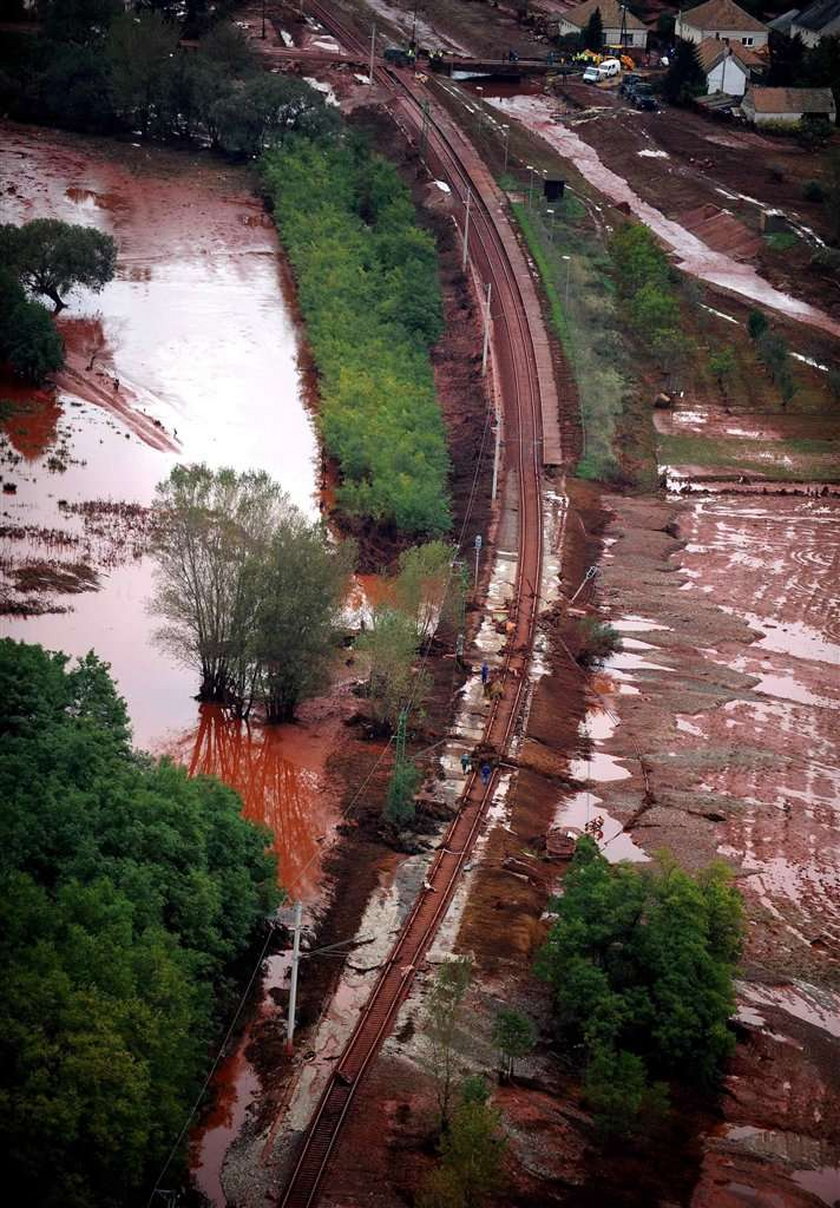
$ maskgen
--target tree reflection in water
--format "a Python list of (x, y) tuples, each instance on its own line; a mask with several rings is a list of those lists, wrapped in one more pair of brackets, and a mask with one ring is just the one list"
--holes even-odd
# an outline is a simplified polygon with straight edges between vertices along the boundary
[(201, 705), (198, 728), (178, 738), (165, 753), (188, 766), (190, 775), (202, 774), (215, 775), (242, 795), (244, 816), (268, 827), (272, 831), (280, 882), (296, 898), (308, 900), (316, 896), (319, 877), (319, 846), (329, 825), (329, 810), (321, 799), (321, 774), (319, 765), (326, 752), (321, 750), (325, 744), (294, 725), (262, 726), (230, 718), (221, 706)]

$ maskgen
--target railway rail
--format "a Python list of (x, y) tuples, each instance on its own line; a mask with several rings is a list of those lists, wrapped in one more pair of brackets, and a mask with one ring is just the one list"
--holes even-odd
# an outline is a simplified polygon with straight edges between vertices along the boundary
[[(515, 476), (518, 519), (518, 561), (512, 617), (515, 626), (502, 669), (506, 695), (492, 704), (485, 728), (485, 740), (503, 756), (515, 735), (527, 689), (527, 668), (537, 618), (542, 557), (541, 486), (544, 466), (560, 464), (557, 396), (548, 344), (537, 297), (522, 253), (503, 211), (501, 194), (471, 145), (415, 81), (397, 70), (381, 66), (374, 71), (377, 81), (395, 94), (401, 117), (416, 134), (425, 127), (425, 158), (431, 170), (446, 181), (462, 201), (471, 193), (469, 249), (474, 268), (484, 282), (491, 282), (494, 301), (494, 353), (508, 450), (512, 453), (506, 472)], [(498, 778), (495, 771), (486, 787), (474, 772), (468, 779), (459, 808), (426, 876), (428, 887), (419, 894), (316, 1109), (280, 1203), (283, 1208), (306, 1208), (317, 1201), (318, 1189), (358, 1087), (409, 992), (413, 978), (447, 910), (462, 869), (478, 833)], [(310, 0), (307, 8), (355, 55), (361, 42), (325, 4)], [(549, 421), (550, 450), (546, 450), (545, 420)]]

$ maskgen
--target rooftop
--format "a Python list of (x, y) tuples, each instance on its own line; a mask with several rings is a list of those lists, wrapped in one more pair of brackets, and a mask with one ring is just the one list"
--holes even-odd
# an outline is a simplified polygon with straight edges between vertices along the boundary
[(816, 0), (814, 3), (800, 11), (792, 23), (797, 26), (817, 33), (832, 22), (840, 20), (840, 0)]
[(745, 47), (739, 39), (719, 39), (710, 37), (703, 40), (696, 48), (698, 60), (704, 72), (708, 73), (725, 55), (730, 54), (740, 62), (745, 68), (757, 68), (766, 66), (764, 59), (749, 48)]
[[(562, 19), (583, 29), (596, 9), (600, 9), (602, 23), (605, 28), (622, 28), (621, 7), (616, 0), (584, 0), (562, 15)], [(626, 7), (626, 29), (631, 30), (644, 30), (648, 28)]]
[(789, 88), (753, 87), (747, 92), (745, 100), (750, 100), (756, 113), (831, 113), (834, 109), (834, 99), (830, 88)]
[(766, 26), (731, 0), (707, 0), (707, 2), (681, 13), (683, 23), (697, 29), (709, 29), (754, 32), (766, 30)]

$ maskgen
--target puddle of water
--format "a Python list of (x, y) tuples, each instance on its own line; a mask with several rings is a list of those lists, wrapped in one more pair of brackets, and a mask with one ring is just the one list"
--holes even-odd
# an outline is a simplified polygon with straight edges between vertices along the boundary
[(785, 619), (782, 625), (776, 620), (723, 605), (723, 610), (738, 615), (753, 628), (762, 631), (763, 635), (756, 644), (762, 648), (779, 653), (790, 654), (798, 658), (827, 663), (840, 668), (840, 644), (830, 641), (827, 637), (805, 622)]
[(600, 834), (594, 836), (603, 855), (613, 864), (625, 860), (636, 862), (648, 862), (651, 858), (634, 843), (619, 821), (608, 814), (601, 807), (600, 799), (584, 791), (560, 803), (550, 829), (569, 830), (584, 833), (598, 818)]
[(758, 692), (805, 705), (830, 708), (835, 709), (840, 708), (840, 704), (825, 697), (817, 696), (791, 676), (771, 674), (760, 676), (759, 681), (754, 690)]
[(597, 783), (615, 781), (630, 778), (632, 773), (618, 762), (618, 758), (601, 751), (593, 751), (588, 759), (575, 760), (570, 763), (569, 774), (573, 779), (583, 782), (592, 781)]
[(657, 630), (670, 630), (670, 627), (654, 620), (635, 615), (631, 615), (620, 619), (609, 621), (610, 626), (621, 633), (646, 632)]
[(604, 664), (605, 670), (620, 679), (622, 673), (646, 670), (667, 673), (674, 673), (674, 668), (663, 666), (646, 661), (641, 656), (630, 651), (621, 651), (611, 656)]
[(840, 324), (821, 311), (774, 288), (749, 265), (735, 260), (721, 252), (714, 251), (693, 234), (638, 196), (624, 179), (606, 167), (595, 150), (560, 120), (557, 107), (543, 97), (519, 96), (493, 99), (489, 102), (538, 133), (563, 156), (571, 160), (589, 182), (616, 202), (623, 203), (677, 254), (679, 266), (685, 272), (836, 336), (840, 336)]
[(738, 983), (738, 995), (759, 1006), (774, 1007), (835, 1037), (840, 1038), (840, 995), (826, 988), (818, 987), (797, 980), (788, 985), (771, 986), (754, 983)]
[(796, 1184), (817, 1197), (826, 1204), (833, 1208), (840, 1199), (840, 1167), (834, 1166), (811, 1170), (800, 1170), (792, 1173), (791, 1178)]
[(704, 732), (700, 727), (683, 717), (677, 716), (675, 722), (677, 730), (699, 737), (704, 737)]

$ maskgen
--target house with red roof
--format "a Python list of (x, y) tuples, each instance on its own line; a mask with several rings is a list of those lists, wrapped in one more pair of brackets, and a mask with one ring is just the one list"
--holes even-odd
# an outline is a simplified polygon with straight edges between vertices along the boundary
[(736, 4), (733, 0), (706, 0), (706, 2), (678, 14), (675, 23), (675, 34), (678, 38), (700, 44), (707, 39), (726, 39), (739, 41), (746, 47), (758, 48), (767, 44), (769, 34), (768, 27)]

